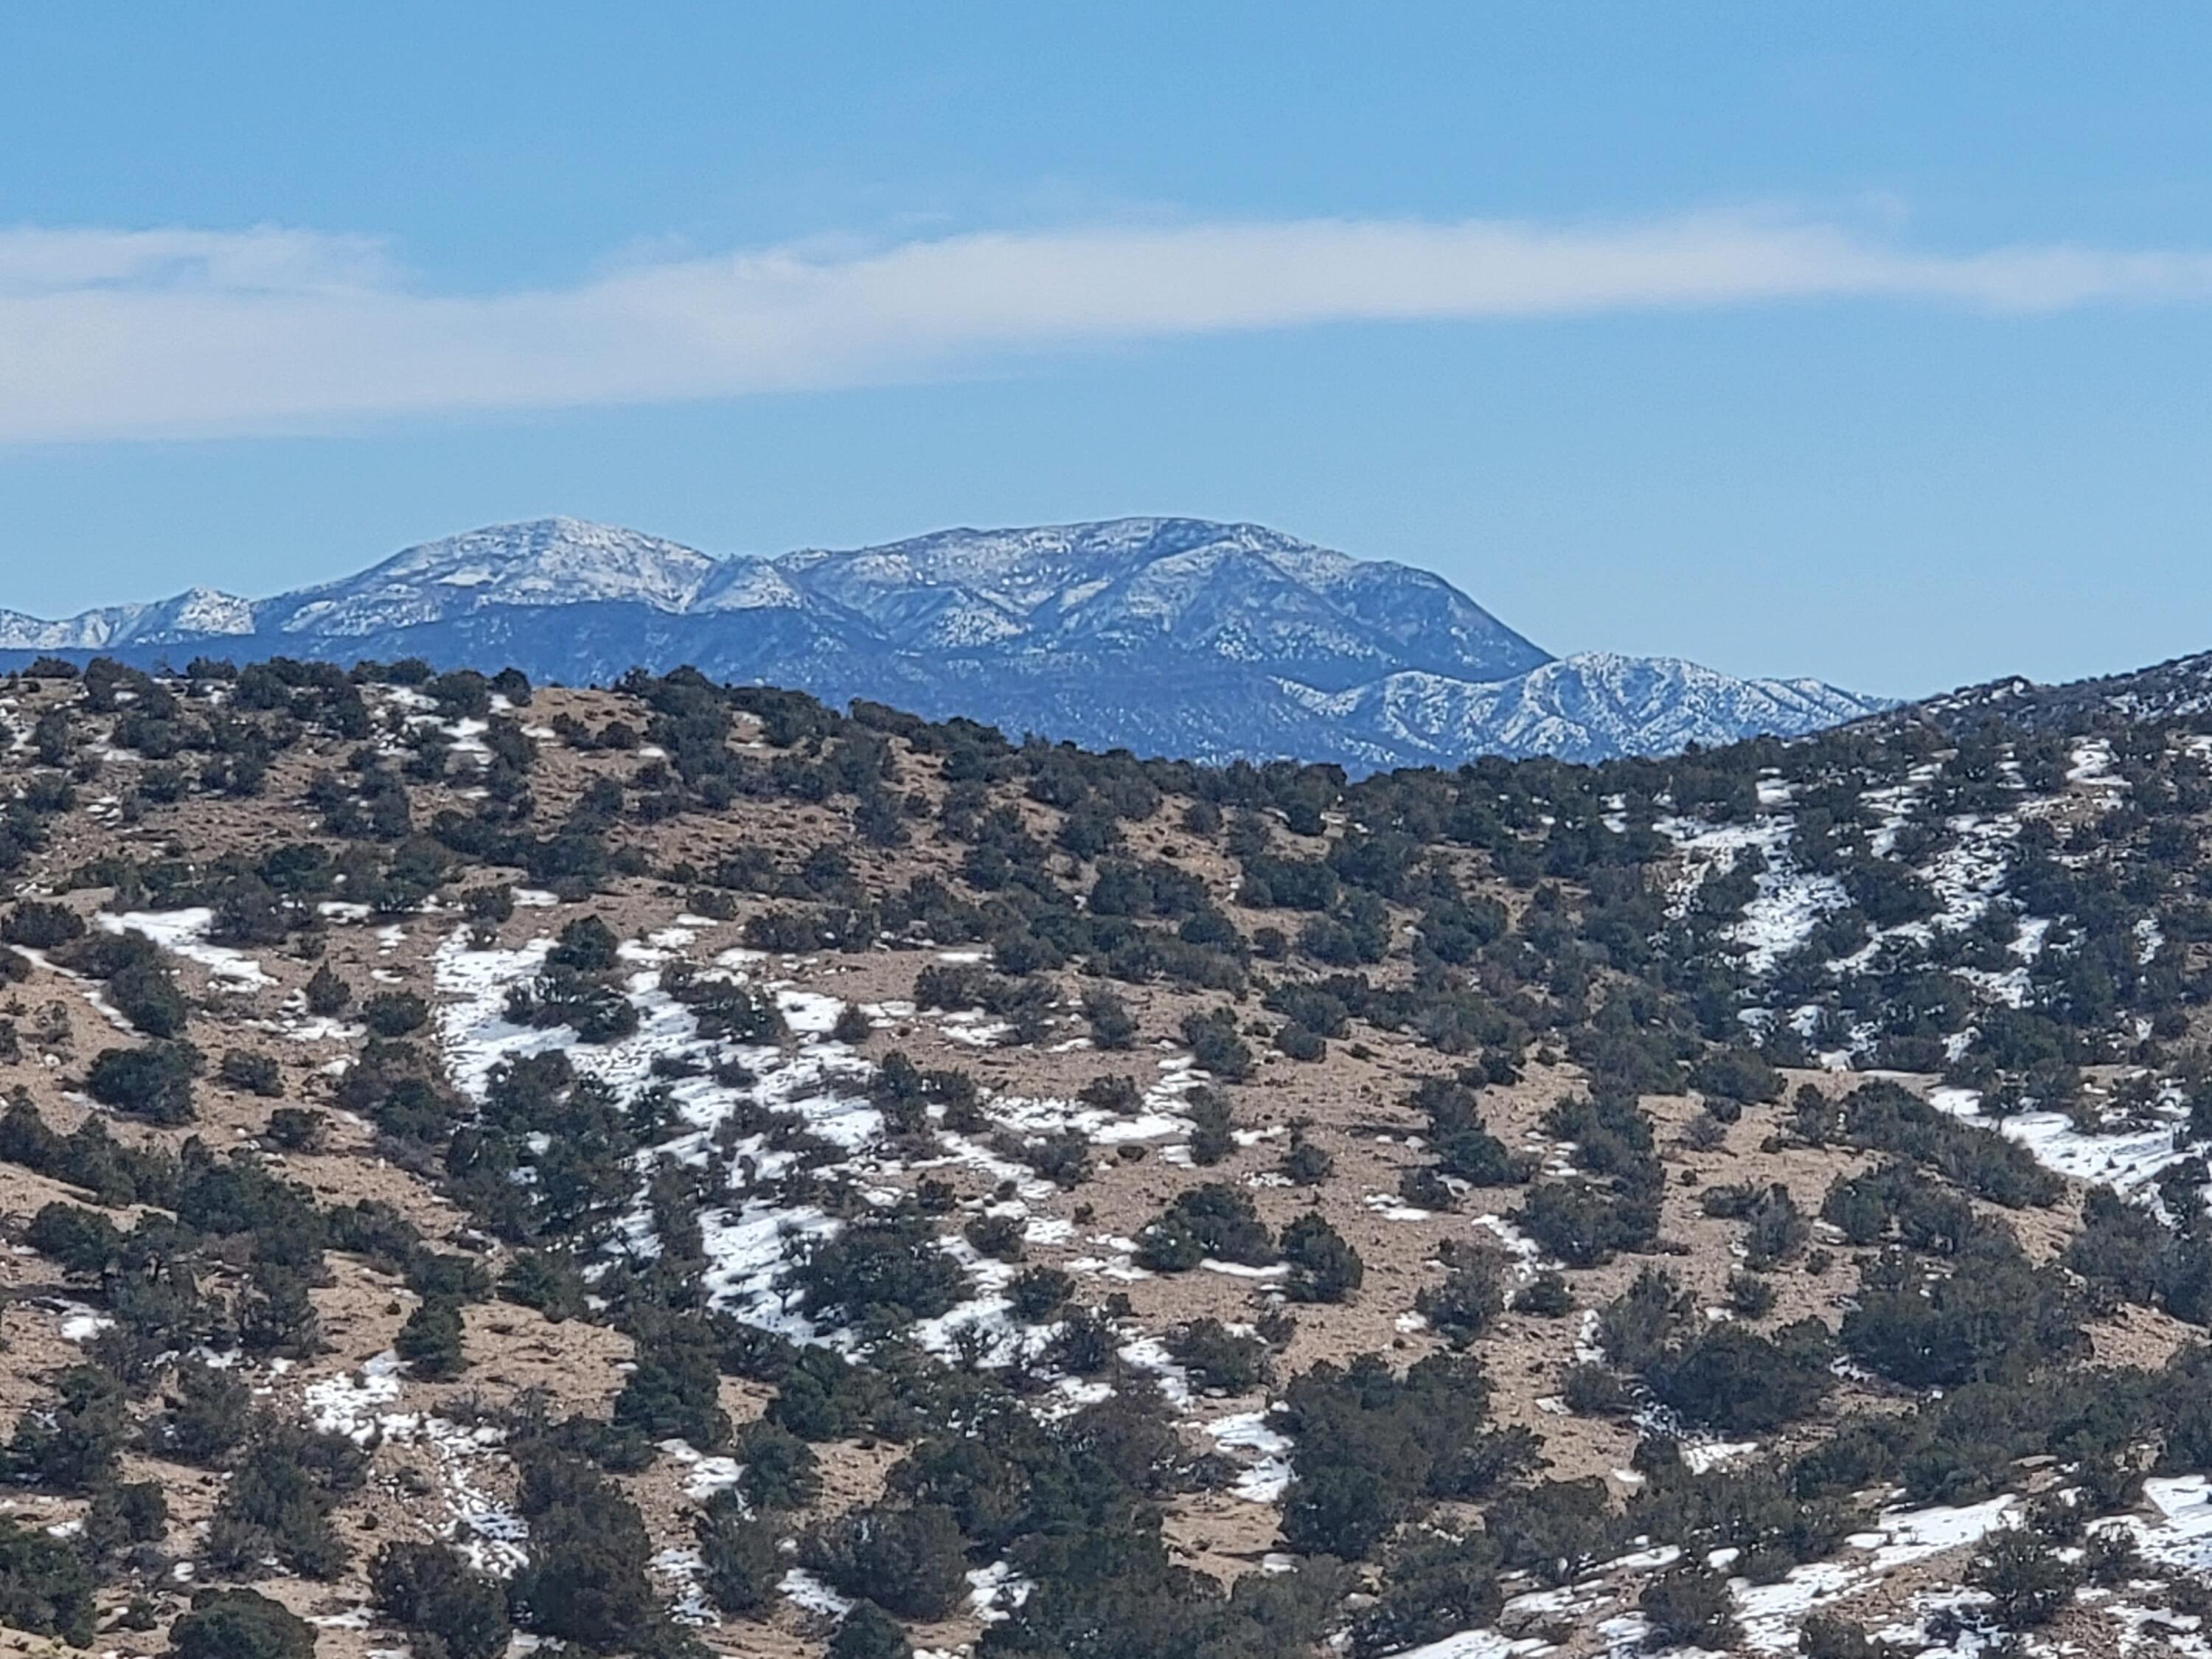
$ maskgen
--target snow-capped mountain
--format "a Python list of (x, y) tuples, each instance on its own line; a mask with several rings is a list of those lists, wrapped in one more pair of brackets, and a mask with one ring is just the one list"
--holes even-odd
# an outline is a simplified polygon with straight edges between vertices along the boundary
[(100, 608), (61, 621), (46, 621), (9, 611), (0, 611), (0, 651), (100, 652), (131, 646), (163, 646), (192, 640), (252, 635), (256, 629), (253, 602), (197, 586), (165, 601)]
[(1742, 681), (1675, 660), (1590, 656), (1555, 659), (1433, 574), (1387, 562), (1361, 561), (1259, 526), (1152, 517), (1012, 530), (950, 530), (879, 547), (724, 559), (634, 531), (558, 518), (486, 528), (405, 550), (354, 576), (254, 602), (198, 590), (158, 605), (114, 607), (53, 623), (0, 611), (0, 659), (105, 652), (149, 663), (195, 655), (424, 658), (442, 665), (518, 666), (539, 680), (605, 684), (638, 665), (658, 672), (686, 663), (716, 678), (803, 688), (835, 703), (865, 696), (935, 716), (957, 714), (1088, 744), (1206, 759), (1297, 757), (1369, 769), (1541, 752), (1587, 760), (1814, 730), (1885, 706), (1811, 681)]
[(1673, 754), (1693, 744), (1713, 747), (1758, 732), (1788, 735), (1835, 726), (1878, 712), (1888, 705), (1812, 680), (1740, 679), (1676, 659), (1582, 653), (1552, 661), (1507, 681), (1480, 684), (1418, 672), (1396, 673), (1348, 691), (1324, 696), (1287, 685), (1309, 707), (1404, 749), (1425, 750), (1443, 764), (1474, 751), (1592, 762), (1618, 756)]
[(356, 638), (392, 628), (441, 622), (491, 607), (562, 605), (576, 603), (635, 604), (665, 611), (682, 612), (719, 568), (718, 561), (687, 547), (623, 529), (557, 518), (483, 529), (403, 550), (357, 575), (290, 593), (257, 607), (256, 622), (261, 630)]
[(808, 593), (836, 603), (866, 618), (900, 649), (984, 646), (1042, 650), (1140, 648), (1167, 641), (1184, 651), (1273, 667), (1277, 672), (1335, 690), (1403, 666), (1483, 680), (1502, 678), (1541, 665), (1548, 656), (1434, 574), (1392, 562), (1364, 562), (1261, 526), (1187, 520), (1128, 519), (1100, 523), (1004, 531), (955, 530), (854, 552), (801, 551), (775, 561), (775, 568)]

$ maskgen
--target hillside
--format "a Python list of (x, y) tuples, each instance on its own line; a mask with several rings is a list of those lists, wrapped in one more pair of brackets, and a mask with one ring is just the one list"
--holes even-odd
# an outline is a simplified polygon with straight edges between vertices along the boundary
[(160, 681), (112, 663), (3, 682), (0, 1195), (0, 1438), (15, 1486), (0, 1525), (0, 1626), (125, 1656), (645, 1654), (1446, 1659), (1680, 1647), (1779, 1653), (2196, 1651), (2212, 1523), (2212, 1229), (2207, 1229), (2212, 734), (2105, 708), (2064, 731), (1907, 716), (1800, 740), (1583, 768), (1542, 759), (1344, 779), (1328, 767), (1150, 763), (684, 674), (580, 691), (405, 665), (346, 672), (295, 662)]
[(355, 576), (251, 602), (196, 590), (167, 603), (112, 607), (56, 623), (0, 612), (0, 661), (23, 667), (40, 653), (109, 654), (147, 668), (277, 655), (340, 662), (419, 657), (447, 669), (519, 667), (541, 683), (609, 684), (635, 665), (662, 672), (688, 665), (720, 681), (791, 686), (840, 706), (858, 696), (942, 718), (960, 715), (1091, 746), (1212, 761), (1295, 757), (1364, 771), (1499, 754), (1597, 759), (1804, 732), (1869, 714), (1885, 705), (1808, 681), (1742, 680), (1674, 661), (1583, 656), (1556, 660), (1435, 575), (1399, 563), (1357, 560), (1260, 526), (1149, 517), (1014, 530), (953, 530), (877, 547), (723, 560), (634, 531), (558, 518), (489, 527), (403, 550)]

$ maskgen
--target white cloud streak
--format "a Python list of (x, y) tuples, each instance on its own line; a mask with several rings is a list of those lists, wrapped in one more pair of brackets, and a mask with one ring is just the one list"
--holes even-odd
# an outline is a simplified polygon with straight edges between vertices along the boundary
[(2212, 299), (2212, 255), (2025, 245), (1962, 254), (1912, 252), (1820, 222), (1704, 215), (1639, 224), (1558, 227), (1510, 222), (1436, 223), (1332, 220), (964, 234), (836, 256), (788, 248), (632, 264), (568, 287), (488, 295), (436, 295), (410, 283), (372, 240), (294, 231), (0, 229), (0, 441), (28, 442), (281, 433), (402, 416), (659, 402), (850, 386), (969, 372), (1012, 354), (1343, 322), (1492, 320), (1854, 299), (1939, 303), (1999, 313), (2036, 313), (2111, 303), (2200, 303)]

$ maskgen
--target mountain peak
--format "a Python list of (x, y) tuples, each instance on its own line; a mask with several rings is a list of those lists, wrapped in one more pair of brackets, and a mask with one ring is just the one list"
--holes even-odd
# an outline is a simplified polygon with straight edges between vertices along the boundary
[(397, 625), (422, 625), (491, 606), (541, 606), (594, 602), (637, 604), (664, 611), (682, 612), (719, 567), (717, 560), (687, 546), (628, 529), (564, 517), (551, 517), (480, 528), (403, 550), (356, 576), (310, 588), (273, 603), (266, 625), (291, 635), (307, 631), (353, 636)]
[(1549, 655), (1433, 574), (1396, 563), (1358, 560), (1261, 525), (1172, 517), (1127, 517), (1040, 526), (944, 530), (894, 543), (841, 551), (806, 550), (773, 562), (796, 588), (866, 617), (902, 648), (1139, 649), (1165, 643), (1213, 657), (1270, 665), (1278, 673), (1333, 690), (1407, 668), (1481, 680), (1504, 678), (1549, 661)]

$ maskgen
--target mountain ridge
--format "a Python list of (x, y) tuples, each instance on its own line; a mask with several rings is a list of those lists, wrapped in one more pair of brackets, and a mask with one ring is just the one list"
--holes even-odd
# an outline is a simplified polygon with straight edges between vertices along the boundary
[(1762, 733), (1789, 736), (1875, 714), (1889, 705), (1813, 681), (1741, 680), (1677, 660), (1591, 653), (1555, 658), (1435, 574), (1389, 561), (1364, 560), (1255, 524), (1149, 516), (1003, 529), (952, 528), (871, 547), (720, 557), (635, 530), (556, 516), (483, 528), (404, 549), (356, 574), (255, 601), (198, 588), (164, 602), (104, 608), (54, 622), (0, 611), (0, 653), (103, 652), (145, 666), (196, 651), (329, 658), (421, 656), (442, 666), (519, 667), (541, 681), (588, 684), (686, 663), (718, 679), (788, 685), (840, 703), (859, 696), (1103, 747), (1129, 747), (1201, 760), (1293, 758), (1335, 762), (1358, 770), (1542, 753), (1575, 761), (1663, 752)]

